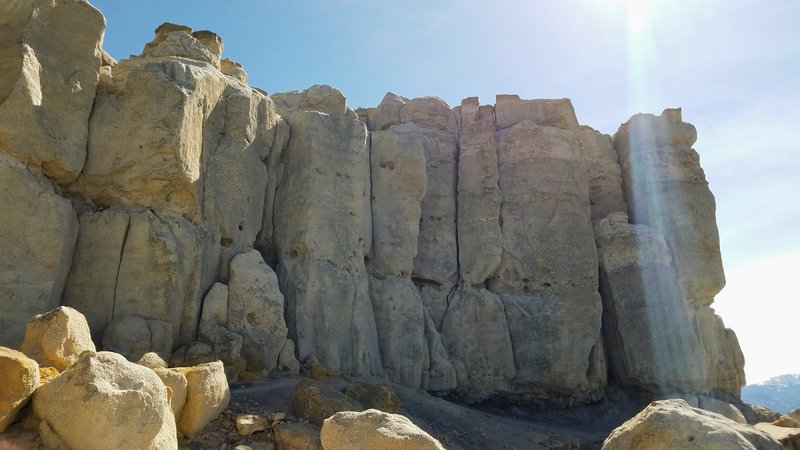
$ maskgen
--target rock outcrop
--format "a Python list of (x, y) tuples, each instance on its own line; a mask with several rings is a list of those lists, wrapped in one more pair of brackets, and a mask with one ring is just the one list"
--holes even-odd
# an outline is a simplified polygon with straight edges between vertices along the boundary
[(54, 367), (61, 371), (73, 365), (81, 356), (85, 352), (95, 353), (96, 349), (89, 332), (89, 328), (85, 317), (79, 312), (69, 307), (59, 307), (51, 311), (35, 316), (28, 324), (25, 329), (25, 339), (21, 346), (20, 351), (43, 367)]
[[(30, 1), (0, 7), (1, 59), (6, 69), (0, 77), (0, 160), (0, 211), (26, 211), (0, 223), (0, 344), (17, 347), (29, 318), (62, 305), (84, 311), (91, 337), (134, 361), (156, 351), (163, 361), (192, 365), (220, 360), (229, 379), (256, 380), (278, 371), (297, 373), (300, 361), (312, 361), (344, 376), (376, 376), (416, 389), (452, 394), (469, 401), (512, 398), (515, 402), (569, 406), (600, 400), (608, 385), (645, 391), (656, 397), (668, 391), (735, 402), (744, 383), (743, 358), (736, 338), (709, 306), (724, 284), (713, 200), (693, 146), (697, 131), (675, 110), (633, 117), (612, 137), (580, 124), (569, 100), (524, 100), (514, 95), (498, 95), (494, 105), (482, 105), (473, 97), (452, 108), (436, 96), (410, 99), (389, 93), (376, 108), (352, 110), (339, 90), (319, 84), (303, 91), (269, 95), (249, 85), (242, 65), (224, 58), (220, 36), (173, 23), (160, 26), (141, 54), (116, 62), (102, 50), (103, 17), (85, 1)], [(180, 431), (191, 436), (207, 418), (194, 419), (193, 375), (187, 374), (185, 405), (173, 401)], [(66, 370), (73, 360), (41, 359), (40, 363)], [(222, 389), (220, 363), (213, 363), (213, 383)], [(162, 373), (162, 379), (180, 392), (181, 382)], [(221, 393), (211, 409), (227, 403)]]
[(691, 407), (683, 400), (665, 400), (654, 402), (634, 417), (613, 431), (603, 444), (603, 450), (639, 448), (681, 448), (728, 449), (780, 450), (782, 445), (768, 434), (755, 428), (735, 422), (717, 414)]

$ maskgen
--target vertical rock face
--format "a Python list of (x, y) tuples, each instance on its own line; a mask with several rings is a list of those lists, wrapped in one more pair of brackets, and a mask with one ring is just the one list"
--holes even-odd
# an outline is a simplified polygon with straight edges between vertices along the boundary
[(680, 109), (667, 109), (660, 116), (638, 114), (620, 127), (613, 139), (623, 172), (623, 183), (632, 223), (648, 225), (662, 234), (671, 253), (674, 270), (700, 349), (698, 363), (703, 379), (700, 389), (738, 397), (740, 387), (744, 385), (744, 359), (733, 331), (725, 329), (724, 325), (709, 306), (725, 283), (719, 247), (719, 237), (716, 224), (714, 198), (708, 187), (697, 153), (691, 146), (696, 141), (696, 130), (692, 125), (682, 121)]
[(278, 274), (286, 301), (288, 326), (300, 360), (315, 354), (328, 368), (353, 374), (368, 375), (380, 372), (380, 356), (364, 261), (364, 251), (366, 247), (366, 224), (372, 221), (365, 214), (366, 180), (369, 175), (369, 159), (366, 127), (346, 105), (344, 96), (338, 91), (326, 86), (315, 86), (305, 91), (273, 95), (279, 112), (291, 126), (292, 134), (282, 159), (284, 175), (277, 188), (275, 204), (275, 241), (278, 252)]
[(84, 164), (88, 131), (88, 120), (95, 95), (101, 61), (100, 47), (106, 23), (101, 13), (85, 1), (59, 0), (55, 1), (25, 0), (4, 3), (0, 8), (0, 82), (0, 151), (41, 170), (50, 178), (59, 183), (68, 183), (76, 178)]
[(604, 301), (603, 326), (608, 349), (611, 372), (620, 385), (656, 390), (660, 388), (673, 388), (693, 391), (703, 386), (704, 369), (697, 363), (705, 358), (700, 352), (700, 344), (692, 326), (687, 305), (683, 300), (672, 264), (672, 258), (661, 234), (647, 226), (627, 224), (625, 216), (618, 213), (600, 221), (596, 228), (596, 235), (600, 267), (601, 292)]
[(32, 171), (23, 164), (0, 153), (0, 210), (4, 212), (4, 219), (0, 221), (0, 343), (10, 347), (17, 347), (22, 341), (25, 325), (31, 317), (57, 307), (69, 269), (78, 230), (78, 221), (71, 203), (59, 195), (50, 181), (43, 176)]
[(676, 268), (685, 298), (692, 304), (709, 305), (725, 283), (719, 247), (719, 238), (715, 216), (715, 202), (699, 162), (699, 154), (690, 146), (696, 141), (696, 129), (690, 124), (682, 122), (680, 109), (667, 109), (659, 116), (638, 114), (621, 126), (614, 137), (614, 145), (619, 155), (624, 177), (624, 186), (629, 205), (632, 223), (648, 225), (663, 233), (673, 254)]

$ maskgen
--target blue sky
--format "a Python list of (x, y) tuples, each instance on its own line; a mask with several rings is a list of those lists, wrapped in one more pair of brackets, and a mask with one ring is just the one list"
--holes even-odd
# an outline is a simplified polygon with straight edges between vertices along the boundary
[(697, 149), (718, 204), (718, 219), (728, 286), (718, 297), (714, 307), (738, 334), (748, 362), (746, 369), (751, 382), (788, 371), (800, 373), (800, 359), (770, 353), (770, 348), (796, 340), (793, 323), (781, 321), (800, 313), (800, 295), (793, 279), (800, 276), (800, 3), (796, 0), (583, 0), (494, 2), (461, 0), (379, 2), (375, 0), (274, 1), (142, 0), (94, 0), (108, 20), (105, 47), (118, 60), (139, 52), (161, 22), (169, 21), (218, 32), (225, 42), (225, 56), (243, 63), (252, 84), (271, 92), (303, 89), (314, 84), (329, 84), (342, 90), (352, 107), (377, 105), (388, 90), (407, 97), (437, 95), (453, 106), (468, 96), (479, 96), (483, 103), (493, 103), (496, 93), (515, 93), (524, 98), (571, 98), (581, 122), (611, 134), (635, 112), (660, 113), (665, 107), (683, 107), (684, 119), (698, 128)]

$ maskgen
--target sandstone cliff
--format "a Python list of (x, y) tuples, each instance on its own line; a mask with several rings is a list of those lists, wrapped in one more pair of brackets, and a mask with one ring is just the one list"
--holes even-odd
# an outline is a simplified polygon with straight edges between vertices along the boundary
[[(314, 356), (331, 370), (357, 376), (378, 375), (412, 388), (453, 393), (473, 401), (496, 397), (568, 406), (601, 399), (608, 384), (658, 393), (673, 391), (737, 398), (744, 383), (743, 358), (736, 338), (709, 306), (724, 284), (713, 200), (693, 145), (697, 133), (677, 109), (633, 116), (612, 138), (580, 124), (569, 100), (523, 100), (513, 95), (498, 95), (494, 106), (469, 97), (453, 108), (436, 97), (408, 99), (389, 93), (376, 108), (352, 110), (339, 90), (326, 86), (271, 96), (249, 85), (243, 67), (222, 57), (223, 43), (217, 34), (172, 24), (162, 25), (140, 55), (116, 63), (102, 49), (104, 18), (87, 1), (29, 1), (0, 5), (2, 75), (0, 85), (0, 227), (0, 345), (17, 347), (29, 317), (66, 304), (85, 313), (94, 337), (108, 347), (153, 351), (189, 364), (221, 359), (229, 376), (252, 380), (276, 370), (298, 371), (298, 362)], [(142, 337), (120, 343), (120, 335)]]

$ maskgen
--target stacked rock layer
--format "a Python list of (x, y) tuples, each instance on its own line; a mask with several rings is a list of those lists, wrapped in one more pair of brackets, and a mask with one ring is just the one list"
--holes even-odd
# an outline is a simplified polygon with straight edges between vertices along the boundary
[(0, 344), (17, 348), (29, 317), (65, 304), (85, 313), (94, 339), (134, 360), (152, 350), (183, 365), (221, 359), (230, 378), (257, 379), (277, 370), (296, 372), (301, 361), (313, 356), (330, 370), (356, 376), (380, 376), (417, 389), (452, 392), (474, 401), (495, 397), (568, 405), (599, 400), (608, 384), (654, 392), (675, 391), (736, 398), (744, 381), (742, 355), (735, 337), (709, 306), (724, 284), (713, 198), (692, 145), (697, 134), (677, 110), (633, 116), (612, 138), (580, 124), (569, 100), (523, 100), (513, 95), (498, 95), (495, 105), (482, 105), (473, 97), (452, 108), (436, 97), (408, 99), (389, 93), (376, 108), (352, 110), (339, 90), (326, 86), (270, 96), (249, 84), (241, 64), (222, 58), (222, 40), (213, 33), (165, 23), (139, 56), (116, 62), (102, 50), (104, 17), (85, 1), (28, 1), (4, 6), (0, 18), (3, 72), (0, 84), (0, 206), (8, 217), (0, 223)]

